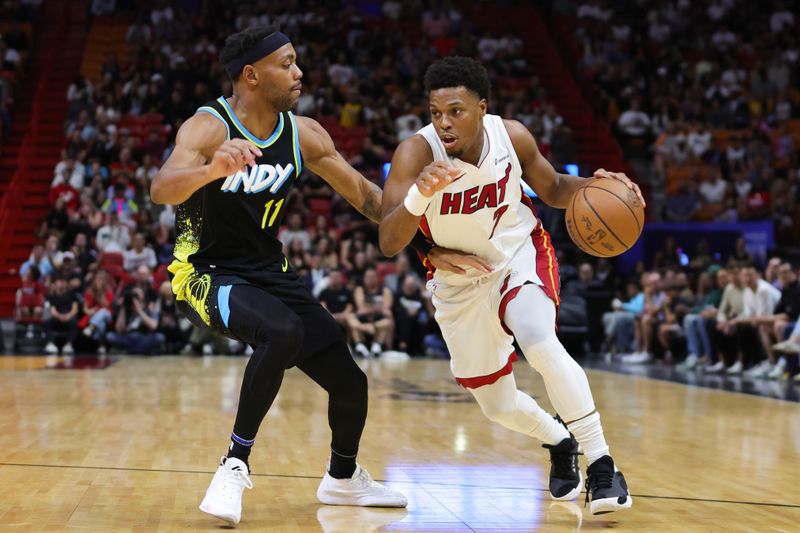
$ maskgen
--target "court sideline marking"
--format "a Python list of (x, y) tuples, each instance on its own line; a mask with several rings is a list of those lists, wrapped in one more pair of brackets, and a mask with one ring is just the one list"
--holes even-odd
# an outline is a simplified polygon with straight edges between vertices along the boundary
[[(201, 474), (214, 475), (212, 471), (136, 468), (124, 467), (108, 467), (94, 466), (11, 463), (0, 462), (0, 466), (19, 467), (48, 468), (79, 469), (157, 473)], [(632, 496), (639, 498), (686, 501), (692, 502), (758, 506), (800, 509), (800, 504), (790, 504), (701, 498), (637, 494), (633, 492)], [(484, 489), (520, 490), (519, 487), (486, 486), (482, 485), (425, 482), (410, 480), (408, 481), (393, 481), (393, 483), (417, 484), (424, 490), (424, 485), (438, 485), (448, 487), (470, 487)], [(298, 479), (309, 479), (320, 480), (320, 476), (257, 473), (256, 473), (250, 473), (251, 477)], [(531, 490), (539, 492), (548, 492), (546, 488), (532, 488), (522, 490)], [(388, 482), (383, 479), (375, 479), (380, 482)]]

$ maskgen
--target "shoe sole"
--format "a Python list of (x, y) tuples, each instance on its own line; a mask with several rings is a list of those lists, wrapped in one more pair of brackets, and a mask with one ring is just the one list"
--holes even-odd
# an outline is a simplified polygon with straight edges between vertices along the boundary
[(578, 483), (576, 487), (571, 491), (565, 495), (560, 497), (557, 497), (550, 493), (551, 499), (554, 501), (570, 501), (576, 499), (582, 490), (583, 484), (584, 479), (582, 473), (579, 473), (580, 478)]
[(317, 496), (320, 502), (327, 505), (345, 506), (366, 507), (402, 508), (407, 507), (407, 501), (394, 501), (390, 502), (377, 500), (370, 501), (370, 499), (355, 499), (350, 497), (327, 495), (323, 496), (319, 494)]
[(203, 512), (226, 522), (231, 525), (235, 525), (239, 523), (240, 519), (214, 511), (213, 509), (209, 507), (204, 505), (204, 502), (200, 504), (199, 509)]
[(590, 505), (590, 511), (592, 515), (598, 515), (605, 514), (621, 510), (630, 509), (632, 506), (632, 497), (629, 493), (624, 504), (619, 504), (619, 498), (606, 498), (592, 501)]

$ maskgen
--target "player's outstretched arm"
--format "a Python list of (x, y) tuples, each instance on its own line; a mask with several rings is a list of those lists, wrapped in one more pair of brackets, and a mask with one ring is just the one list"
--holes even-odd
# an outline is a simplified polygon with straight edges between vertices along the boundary
[(527, 128), (519, 122), (514, 120), (503, 120), (522, 168), (523, 179), (534, 190), (544, 203), (552, 207), (565, 208), (575, 191), (585, 184), (586, 178), (557, 173), (550, 163), (540, 152), (533, 136)]
[(307, 167), (324, 179), (337, 192), (363, 215), (374, 222), (381, 222), (380, 210), (382, 191), (378, 186), (368, 180), (351, 166), (338, 152), (328, 132), (315, 120), (305, 117), (296, 117), (302, 157)]
[(226, 129), (219, 120), (205, 113), (198, 113), (186, 121), (178, 131), (175, 148), (154, 178), (150, 190), (151, 198), (155, 204), (179, 204), (184, 202), (196, 191), (205, 185), (217, 179), (225, 177), (239, 170), (244, 170), (248, 164), (254, 164), (255, 158), (261, 155), (261, 151), (253, 144), (242, 139), (227, 140)]
[[(585, 178), (557, 173), (550, 163), (540, 152), (535, 140), (529, 130), (516, 120), (503, 120), (522, 166), (523, 178), (547, 205), (558, 208), (566, 208), (574, 192), (585, 184), (589, 178)], [(638, 186), (629, 179), (624, 173), (612, 172), (599, 168), (593, 175), (594, 179), (604, 178), (611, 179), (616, 179), (624, 183), (639, 196), (640, 202), (645, 203)]]
[(382, 218), (379, 231), (381, 252), (388, 257), (394, 256), (409, 244), (416, 233), (421, 216), (435, 193), (444, 188), (461, 175), (460, 171), (441, 162), (432, 162), (433, 158), (430, 148), (427, 143), (421, 136), (415, 135), (404, 141), (399, 145), (392, 159), (391, 169), (384, 188), (382, 207)]

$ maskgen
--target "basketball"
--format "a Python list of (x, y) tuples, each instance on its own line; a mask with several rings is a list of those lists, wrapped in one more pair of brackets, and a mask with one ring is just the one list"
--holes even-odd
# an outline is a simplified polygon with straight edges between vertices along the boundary
[(633, 246), (641, 234), (644, 223), (644, 209), (637, 195), (622, 182), (615, 179), (602, 178), (593, 180), (575, 192), (566, 210), (566, 225), (571, 239), (585, 253), (599, 257), (612, 257), (622, 254)]

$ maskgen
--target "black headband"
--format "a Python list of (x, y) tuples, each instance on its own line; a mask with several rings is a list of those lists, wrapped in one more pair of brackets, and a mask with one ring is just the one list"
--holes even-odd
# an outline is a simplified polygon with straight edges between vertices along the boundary
[(290, 43), (289, 37), (281, 32), (276, 32), (267, 36), (238, 57), (233, 59), (225, 64), (225, 68), (229, 76), (233, 78), (239, 74), (246, 65), (251, 64), (267, 56), (286, 44)]

